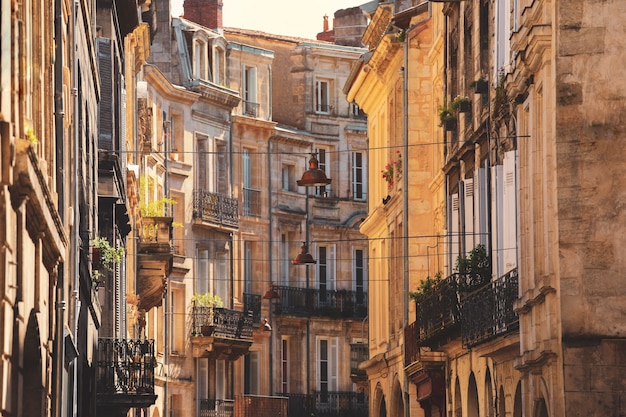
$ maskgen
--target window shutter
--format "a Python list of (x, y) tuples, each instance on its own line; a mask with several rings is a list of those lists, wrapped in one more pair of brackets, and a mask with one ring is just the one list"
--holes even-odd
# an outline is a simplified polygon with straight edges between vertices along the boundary
[(476, 240), (474, 233), (475, 230), (474, 225), (474, 185), (473, 178), (468, 178), (463, 181), (464, 185), (463, 189), (464, 193), (464, 203), (463, 207), (464, 213), (464, 227), (465, 251), (468, 252), (474, 248)]
[(505, 154), (503, 165), (504, 174), (503, 203), (503, 241), (504, 267), (503, 274), (516, 267), (517, 245), (517, 196), (516, 192), (517, 186), (515, 167), (516, 151), (510, 151)]
[(207, 148), (208, 144), (206, 138), (198, 138), (197, 145), (198, 150), (197, 161), (197, 184), (198, 190), (203, 190), (207, 191), (208, 176), (207, 167)]
[(451, 268), (454, 268), (455, 264), (460, 252), (459, 243), (460, 242), (459, 237), (460, 230), (459, 225), (460, 216), (459, 213), (459, 207), (460, 203), (459, 198), (459, 194), (455, 193), (449, 197), (451, 202), (450, 230), (450, 262)]
[(97, 41), (98, 50), (99, 72), (101, 84), (101, 93), (99, 105), (98, 147), (100, 149), (113, 151), (113, 143), (112, 139), (113, 135), (113, 88), (112, 51), (110, 39), (99, 37)]

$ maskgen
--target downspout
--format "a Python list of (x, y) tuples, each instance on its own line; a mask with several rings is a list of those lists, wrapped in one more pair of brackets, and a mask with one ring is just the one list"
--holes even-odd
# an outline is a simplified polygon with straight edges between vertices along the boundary
[[(267, 166), (268, 168), (268, 192), (269, 197), (268, 200), (269, 236), (268, 244), (269, 246), (268, 250), (269, 258), (269, 276), (270, 284), (273, 284), (272, 280), (273, 274), (273, 253), (272, 249), (273, 241), (273, 225), (272, 202), (272, 173), (271, 166), (272, 168), (271, 160), (273, 148), (272, 145), (272, 136), (268, 140)], [(270, 332), (269, 343), (269, 367), (270, 371), (269, 386), (270, 396), (274, 396), (273, 383), (273, 332)], [(273, 326), (272, 317), (272, 306), (273, 308), (272, 300), (269, 300), (269, 321)]]
[[(80, 104), (78, 98), (78, 75), (76, 29), (76, 25), (78, 9), (78, 3), (73, 1), (72, 26), (72, 33), (73, 43), (72, 59), (74, 79), (72, 91), (73, 101), (73, 109), (72, 113), (74, 121), (73, 124), (74, 147), (73, 174), (74, 182), (70, 204), (72, 208), (71, 212), (72, 216), (71, 224), (73, 237), (70, 243), (71, 275), (74, 280), (74, 290), (72, 295), (74, 298), (73, 318), (74, 324), (74, 336), (77, 346), (79, 343), (78, 337), (79, 331), (79, 320), (81, 307), (80, 294), (80, 259), (78, 243), (80, 238), (79, 234), (80, 226), (79, 187), (79, 148), (80, 132), (78, 131), (79, 121), (77, 120), (78, 110)], [(77, 359), (73, 364), (73, 415), (78, 415), (79, 411), (78, 402), (78, 363)]]
[[(409, 219), (408, 188), (409, 183), (408, 178), (408, 167), (409, 163), (408, 152), (408, 131), (409, 127), (408, 110), (408, 57), (409, 35), (407, 32), (403, 44), (403, 62), (404, 68), (402, 72), (403, 78), (403, 94), (402, 98), (403, 104), (403, 123), (402, 142), (404, 161), (404, 170), (402, 178), (403, 184), (403, 217), (402, 215), (404, 237), (403, 242), (403, 290), (404, 294), (403, 301), (403, 328), (406, 328), (408, 324), (408, 313), (409, 303), (408, 299), (409, 289), (409, 246), (408, 242), (409, 230), (408, 223)], [(403, 381), (404, 403), (404, 413), (405, 417), (410, 417), (410, 409), (409, 386), (408, 379), (405, 372)], [(404, 359), (406, 352), (406, 341), (402, 345)]]
[[(54, 21), (55, 56), (54, 67), (54, 102), (55, 124), (56, 178), (56, 187), (58, 195), (58, 202), (57, 207), (60, 218), (64, 219), (65, 206), (63, 181), (65, 177), (64, 172), (64, 112), (63, 89), (63, 34), (62, 30), (63, 22), (63, 0), (54, 0), (54, 7), (55, 16)], [(59, 262), (57, 270), (55, 313), (55, 330), (53, 348), (53, 367), (52, 371), (53, 385), (52, 411), (54, 417), (62, 417), (62, 404), (64, 359), (64, 324), (66, 304), (65, 295), (64, 264)]]
[[(169, 285), (166, 285), (165, 293), (164, 308), (165, 321), (164, 326), (164, 365), (166, 370), (165, 374), (164, 389), (164, 408), (165, 416), (169, 415), (168, 410), (169, 404), (168, 402), (169, 396), (168, 392), (169, 388), (169, 339), (170, 325), (169, 321), (172, 314), (169, 310), (170, 308), (170, 296)], [(166, 198), (170, 198), (168, 165), (171, 128), (171, 120), (164, 120), (163, 124), (164, 134), (164, 150), (165, 154), (164, 161), (164, 186)], [(170, 213), (165, 213), (173, 216), (171, 205), (169, 206)], [(166, 283), (168, 277), (165, 276)]]

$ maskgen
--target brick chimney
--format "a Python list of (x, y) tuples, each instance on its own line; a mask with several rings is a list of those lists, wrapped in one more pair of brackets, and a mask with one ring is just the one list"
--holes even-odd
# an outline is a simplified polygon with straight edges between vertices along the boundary
[(323, 32), (328, 32), (329, 28), (328, 17), (328, 15), (324, 15), (323, 20), (324, 18), (323, 25)]
[(223, 0), (185, 0), (183, 5), (184, 11), (184, 18), (198, 24), (211, 29), (222, 29), (222, 12)]

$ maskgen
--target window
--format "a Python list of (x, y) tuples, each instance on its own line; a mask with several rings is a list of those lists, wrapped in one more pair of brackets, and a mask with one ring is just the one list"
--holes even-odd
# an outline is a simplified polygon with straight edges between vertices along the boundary
[(226, 252), (218, 252), (216, 262), (216, 273), (217, 271), (216, 281), (214, 284), (213, 292), (221, 297), (225, 303), (229, 298), (229, 285), (230, 279), (228, 273), (229, 269), (228, 264), (228, 257)]
[(184, 292), (179, 288), (172, 288), (170, 302), (170, 330), (169, 334), (170, 338), (170, 353), (177, 354), (184, 354), (184, 348), (185, 312)]
[(225, 80), (223, 79), (225, 74), (224, 67), (225, 60), (224, 57), (224, 49), (220, 47), (215, 47), (213, 51), (213, 82), (217, 84), (223, 84)]
[(217, 192), (223, 195), (228, 195), (230, 194), (229, 190), (228, 159), (227, 147), (223, 141), (216, 142), (216, 155), (215, 153), (216, 161), (216, 171), (215, 175), (216, 175), (217, 184), (216, 188)]
[[(317, 148), (317, 152), (318, 164), (318, 168), (324, 172), (328, 178), (330, 177), (329, 170), (329, 166), (330, 166), (328, 154), (326, 150)], [(330, 184), (325, 186), (316, 187), (316, 195), (321, 197), (325, 197), (329, 196), (331, 187)]]
[(184, 131), (183, 116), (179, 113), (172, 112), (171, 115), (170, 138), (170, 156), (173, 160), (180, 161), (184, 161), (184, 147), (183, 149)]
[(364, 249), (355, 249), (353, 256), (353, 281), (354, 289), (356, 293), (356, 303), (360, 305), (365, 304), (365, 290), (366, 292), (365, 274)]
[(317, 251), (318, 257), (317, 269), (318, 277), (319, 298), (320, 302), (326, 302), (330, 300), (327, 291), (331, 291), (336, 289), (335, 268), (335, 248), (332, 244), (331, 246), (320, 246)]
[(281, 187), (283, 191), (294, 191), (294, 177), (295, 167), (292, 165), (282, 165), (282, 177), (281, 175), (282, 182), (282, 187)]
[(207, 43), (200, 39), (195, 39), (193, 42), (194, 47), (193, 48), (194, 78), (208, 80), (207, 50)]
[(338, 364), (338, 338), (318, 338), (317, 343), (317, 388), (320, 393), (320, 403), (328, 403), (330, 399), (328, 395), (329, 393), (337, 390), (338, 382), (337, 372)]
[(281, 282), (284, 286), (289, 284), (290, 252), (290, 235), (287, 233), (283, 233), (281, 236), (281, 248), (280, 246), (281, 255), (280, 259), (281, 265), (281, 269), (280, 273), (281, 278)]
[(331, 109), (330, 102), (330, 85), (329, 81), (323, 80), (316, 80), (315, 101), (315, 112), (322, 114), (329, 114)]
[(244, 66), (243, 75), (243, 107), (244, 105), (243, 111), (245, 115), (253, 117), (258, 117), (257, 78), (257, 69), (254, 67)]
[(354, 200), (364, 201), (366, 197), (365, 183), (366, 179), (364, 169), (364, 154), (361, 152), (353, 152), (352, 157), (353, 161), (352, 166), (352, 175), (353, 183), (352, 187), (353, 195)]
[(259, 352), (255, 351), (251, 351), (248, 355), (245, 356), (244, 363), (244, 371), (245, 375), (244, 380), (244, 394), (253, 395), (260, 395), (259, 372)]
[(196, 176), (196, 186), (197, 190), (201, 190), (210, 191), (209, 184), (209, 155), (210, 157), (208, 138), (203, 135), (197, 135)]
[(244, 148), (242, 155), (242, 159), (243, 195), (243, 214), (246, 216), (252, 216), (257, 217), (261, 215), (261, 193), (258, 186), (260, 180), (259, 165), (256, 155), (250, 150)]
[(244, 257), (243, 261), (244, 265), (243, 271), (244, 273), (244, 293), (252, 293), (252, 273), (253, 269), (252, 254), (253, 252), (252, 247), (253, 243), (249, 241), (244, 241), (243, 245)]
[[(197, 358), (197, 365), (196, 374), (197, 372), (196, 381), (197, 393), (198, 405), (199, 405), (201, 401), (209, 398), (208, 391), (208, 358)], [(198, 416), (200, 413), (198, 410)]]
[(203, 294), (209, 291), (208, 282), (208, 272), (209, 274), (208, 261), (209, 257), (207, 249), (197, 249), (197, 264), (195, 288), (195, 292), (198, 293)]
[(287, 338), (283, 337), (281, 341), (281, 347), (282, 345), (281, 354), (281, 393), (289, 393), (289, 341)]
[[(178, 224), (181, 225), (185, 224), (184, 214), (185, 211), (184, 194), (180, 193), (176, 193), (172, 192), (171, 197), (175, 203), (172, 205), (173, 213), (173, 221)], [(173, 227), (173, 238), (174, 252), (175, 254), (185, 256), (185, 239), (184, 235), (185, 231), (183, 226), (179, 227)]]

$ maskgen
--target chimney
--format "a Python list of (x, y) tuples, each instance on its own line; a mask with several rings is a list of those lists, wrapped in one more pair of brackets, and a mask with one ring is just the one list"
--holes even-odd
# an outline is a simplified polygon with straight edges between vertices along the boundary
[(205, 27), (216, 30), (222, 29), (222, 12), (223, 0), (185, 0), (183, 5), (184, 11), (184, 18)]
[(323, 31), (326, 32), (329, 30), (328, 17), (328, 15), (324, 15), (323, 20), (324, 20), (323, 25)]

